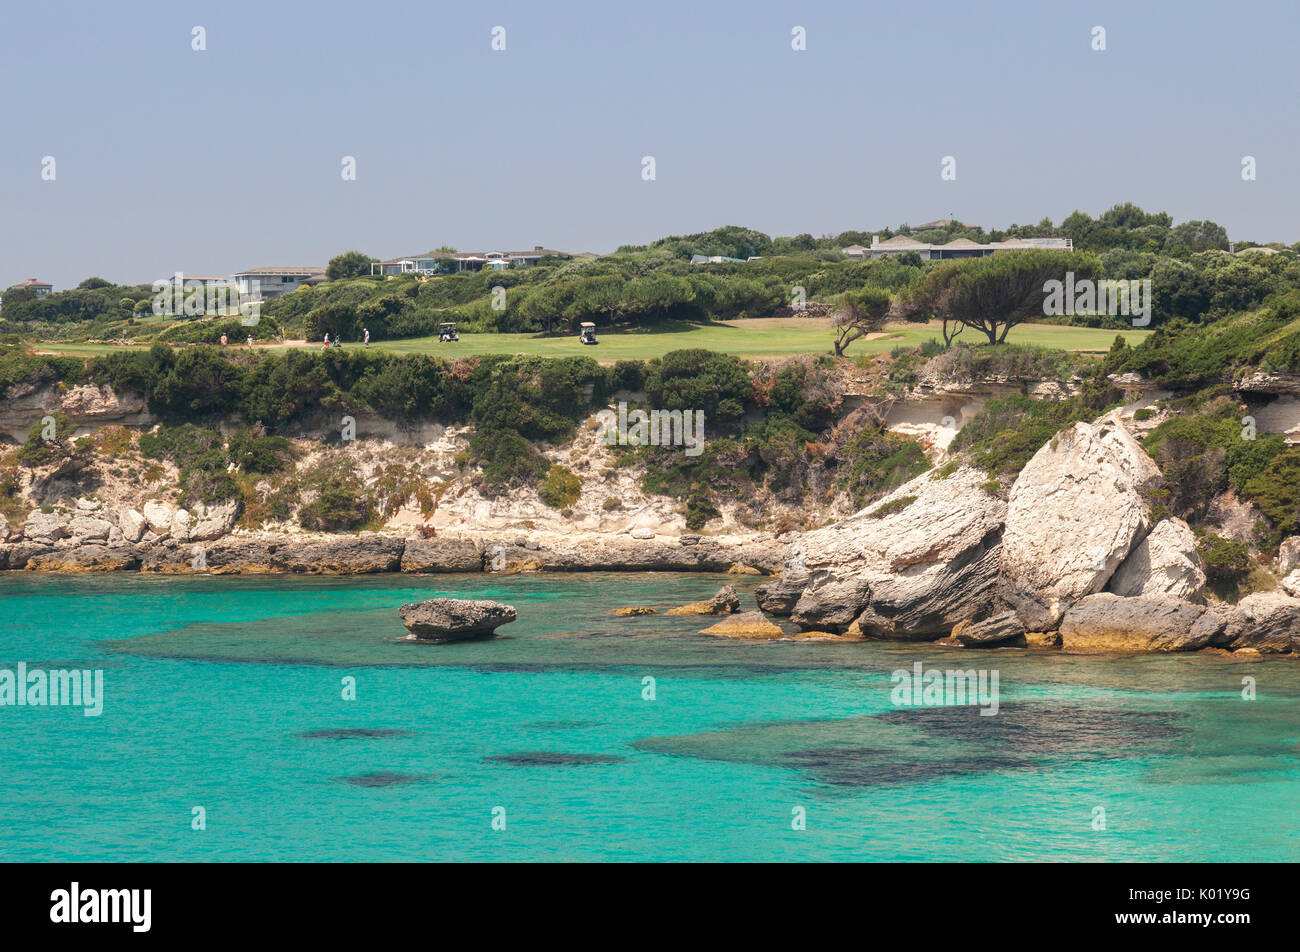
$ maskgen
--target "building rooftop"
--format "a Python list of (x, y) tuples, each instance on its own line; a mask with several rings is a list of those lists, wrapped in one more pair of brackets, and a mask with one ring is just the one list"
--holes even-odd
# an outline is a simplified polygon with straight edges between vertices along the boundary
[(32, 277), (25, 281), (11, 286), (10, 289), (29, 287), (38, 288), (36, 287), (53, 288), (52, 284), (47, 283)]
[(259, 267), (238, 272), (234, 276), (268, 275), (283, 276), (324, 274), (326, 269), (318, 267)]

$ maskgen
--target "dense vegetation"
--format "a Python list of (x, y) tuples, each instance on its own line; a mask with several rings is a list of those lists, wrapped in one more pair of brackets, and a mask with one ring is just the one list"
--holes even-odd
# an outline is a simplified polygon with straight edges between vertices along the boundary
[[(154, 316), (150, 285), (117, 286), (96, 277), (38, 301), (31, 288), (6, 291), (0, 328), (45, 338), (215, 343), (223, 332), (233, 341), (287, 336), (359, 340), (365, 327), (375, 340), (428, 336), (444, 321), (455, 321), (471, 332), (572, 333), (583, 320), (601, 325), (646, 326), (671, 322), (702, 322), (784, 313), (800, 300), (830, 302), (871, 290), (934, 302), (942, 280), (929, 275), (1011, 268), (1030, 251), (965, 262), (923, 262), (915, 253), (864, 261), (845, 258), (842, 248), (904, 233), (938, 245), (960, 237), (982, 242), (1012, 237), (1070, 237), (1075, 242), (1077, 271), (1108, 279), (1152, 281), (1154, 326), (1178, 320), (1205, 322), (1258, 306), (1272, 295), (1300, 288), (1296, 248), (1275, 246), (1254, 254), (1227, 254), (1227, 232), (1214, 222), (1192, 221), (1175, 225), (1170, 217), (1125, 202), (1094, 219), (1077, 210), (1057, 226), (1050, 221), (990, 230), (954, 222), (915, 232), (907, 226), (826, 236), (775, 237), (732, 225), (699, 234), (667, 237), (644, 246), (625, 246), (600, 259), (549, 257), (532, 267), (417, 276), (370, 277), (370, 256), (351, 250), (331, 259), (326, 282), (263, 304), (260, 323), (247, 328), (231, 315), (196, 318)], [(1052, 320), (1119, 329), (1126, 319), (1097, 314), (1060, 317)], [(691, 265), (693, 254), (719, 255), (739, 261)]]
[[(1140, 410), (1143, 421), (1161, 415), (1145, 444), (1166, 477), (1153, 502), (1193, 525), (1214, 586), (1231, 588), (1250, 576), (1254, 559), (1300, 528), (1300, 452), (1278, 435), (1250, 435), (1243, 421), (1262, 400), (1234, 388), (1249, 373), (1300, 373), (1300, 271), (1294, 248), (1230, 256), (1224, 230), (1211, 222), (1174, 222), (1123, 204), (1094, 219), (1077, 211), (1058, 226), (1046, 221), (994, 232), (947, 222), (918, 236), (931, 242), (1065, 235), (1075, 239), (1076, 252), (1019, 252), (966, 262), (923, 263), (914, 254), (876, 261), (848, 261), (839, 250), (849, 243), (870, 244), (871, 233), (775, 238), (737, 227), (663, 239), (597, 259), (547, 259), (534, 268), (389, 279), (368, 277), (369, 257), (353, 251), (332, 260), (329, 281), (268, 304), (253, 334), (359, 337), (363, 326), (377, 339), (431, 334), (446, 319), (478, 331), (571, 332), (575, 324), (670, 325), (783, 312), (797, 297), (836, 302), (868, 323), (892, 316), (947, 318), (999, 341), (1009, 320), (1032, 319), (1044, 274), (1068, 268), (1081, 276), (1152, 280), (1155, 332), (1134, 348), (1118, 338), (1108, 355), (1090, 357), (955, 337), (856, 363), (874, 376), (870, 397), (881, 405), (919, 382), (1058, 380), (1076, 385), (1068, 399), (1044, 400), (1016, 393), (990, 400), (961, 431), (950, 449), (989, 473), (989, 491), (1005, 491), (1031, 456), (1063, 428), (1119, 405), (1127, 386), (1114, 378), (1131, 374), (1174, 393), (1158, 407)], [(534, 485), (545, 503), (562, 512), (577, 504), (582, 483), (567, 467), (551, 465), (543, 450), (570, 441), (584, 416), (619, 399), (636, 408), (705, 412), (707, 440), (698, 456), (661, 446), (617, 446), (616, 463), (644, 468), (643, 489), (680, 500), (690, 529), (704, 528), (731, 501), (741, 521), (762, 522), (772, 499), (809, 512), (843, 492), (861, 508), (930, 466), (920, 442), (885, 430), (878, 414), (845, 411), (833, 381), (847, 363), (825, 356), (762, 366), (703, 350), (676, 350), (658, 359), (601, 365), (589, 357), (486, 356), (451, 359), (360, 351), (290, 350), (280, 353), (177, 344), (213, 343), (222, 332), (240, 341), (247, 329), (233, 315), (198, 321), (157, 318), (141, 310), (151, 289), (93, 280), (40, 301), (21, 288), (5, 295), (3, 327), (36, 337), (126, 337), (153, 343), (88, 360), (37, 355), (15, 344), (0, 347), (0, 396), (91, 381), (140, 394), (164, 425), (139, 439), (140, 453), (179, 470), (179, 495), (188, 505), (237, 497), (259, 518), (284, 518), (297, 500), (299, 521), (311, 529), (353, 529), (375, 523), (412, 498), (429, 512), (441, 489), (398, 460), (365, 481), (338, 459), (296, 476), (287, 435), (339, 445), (343, 417), (371, 412), (402, 424), (431, 420), (474, 427), (462, 463), (487, 496)], [(11, 463), (75, 470), (96, 447), (69, 438), (65, 420), (52, 440), (33, 429)], [(1226, 493), (1260, 517), (1248, 542), (1227, 537), (1213, 510)], [(1128, 326), (1124, 319), (1083, 314), (1071, 320), (1096, 326)], [(691, 254), (720, 255), (741, 261), (692, 266)], [(16, 475), (0, 467), (0, 497), (16, 491)], [(258, 479), (276, 484), (271, 494), (250, 491)], [(841, 330), (845, 347), (858, 332)]]

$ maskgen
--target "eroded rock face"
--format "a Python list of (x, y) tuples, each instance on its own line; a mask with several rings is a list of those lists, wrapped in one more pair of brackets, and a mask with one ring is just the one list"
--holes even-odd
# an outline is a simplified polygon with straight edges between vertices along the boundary
[(158, 501), (150, 500), (144, 504), (142, 511), (150, 530), (161, 535), (166, 535), (170, 530), (173, 519), (173, 512), (172, 508)]
[(1269, 373), (1256, 371), (1247, 375), (1235, 384), (1236, 389), (1242, 392), (1287, 395), (1300, 395), (1300, 374), (1288, 373)]
[(758, 608), (762, 611), (775, 616), (785, 617), (790, 615), (809, 582), (809, 578), (806, 572), (795, 570), (788, 570), (772, 582), (755, 587), (754, 592)]
[(73, 429), (84, 426), (96, 427), (108, 424), (120, 424), (130, 426), (152, 425), (154, 421), (145, 406), (144, 398), (131, 392), (116, 394), (111, 386), (89, 384), (72, 387), (65, 393), (57, 386), (48, 384), (38, 386), (29, 383), (15, 385), (0, 393), (0, 431), (19, 443), (23, 440), (30, 429), (45, 416), (56, 411), (64, 413)]
[(134, 509), (123, 509), (118, 514), (118, 526), (126, 542), (133, 543), (138, 542), (148, 528), (148, 522), (142, 514)]
[(444, 539), (440, 538), (428, 539), (419, 538), (407, 540), (401, 559), (401, 571), (434, 573), (445, 572), (476, 572), (483, 569), (484, 554), (480, 544), (472, 540), (450, 538)]
[(926, 640), (946, 636), (956, 624), (978, 616), (988, 605), (993, 595), (1006, 502), (983, 488), (988, 476), (965, 466), (943, 479), (936, 470), (915, 478), (861, 512), (839, 523), (805, 533), (800, 541), (809, 579), (794, 608), (790, 619), (806, 630), (846, 631), (855, 620), (864, 636)]
[(77, 543), (102, 542), (107, 540), (110, 532), (113, 528), (113, 524), (106, 520), (83, 514), (78, 514), (67, 522), (67, 535)]
[(446, 598), (437, 598), (402, 606), (398, 613), (404, 625), (418, 640), (438, 642), (490, 637), (499, 626), (515, 621), (518, 616), (514, 607), (497, 602)]
[(176, 534), (175, 528), (177, 520), (183, 510), (178, 511), (173, 521), (173, 535), (177, 538), (183, 538), (189, 541), (212, 541), (230, 533), (238, 519), (243, 506), (239, 500), (229, 500), (220, 504), (210, 505), (199, 504), (189, 514), (187, 535), (182, 537)]
[(23, 528), (23, 535), (26, 539), (37, 542), (51, 542), (68, 536), (68, 525), (70, 518), (68, 514), (56, 511), (47, 513), (37, 509), (27, 515)]
[(169, 526), (168, 533), (172, 539), (182, 542), (190, 540), (191, 523), (192, 517), (188, 510), (181, 508), (174, 512)]
[(1193, 602), (1200, 601), (1206, 578), (1196, 544), (1196, 539), (1189, 526), (1179, 518), (1162, 519), (1119, 566), (1107, 585), (1107, 590), (1125, 597), (1138, 596), (1173, 599)]
[(953, 629), (952, 637), (965, 647), (989, 647), (1005, 645), (1023, 645), (1025, 641), (1025, 630), (1014, 611), (1002, 611), (988, 618), (976, 621), (963, 622)]
[(1280, 576), (1287, 576), (1300, 567), (1300, 536), (1292, 536), (1283, 541), (1280, 547), (1277, 562), (1277, 571)]
[(1294, 597), (1300, 597), (1300, 570), (1295, 570), (1280, 581), (1281, 588), (1288, 594)]
[(1078, 423), (1054, 437), (1030, 460), (1011, 489), (1000, 556), (1000, 595), (1014, 608), (1028, 631), (1054, 630), (1069, 607), (1084, 597), (1101, 591), (1149, 527), (1149, 507), (1140, 490), (1160, 479), (1158, 467), (1112, 413), (1093, 423)]
[(1178, 600), (1141, 597), (1125, 597), (1107, 592), (1084, 597), (1067, 610), (1060, 624), (1061, 646), (1070, 651), (1117, 651), (1172, 652), (1198, 650), (1210, 642), (1212, 630), (1196, 626), (1205, 612), (1205, 607)]
[(1278, 592), (1265, 592), (1248, 595), (1236, 605), (1228, 621), (1224, 635), (1226, 646), (1232, 649), (1253, 648), (1265, 654), (1300, 651), (1300, 599)]
[(141, 561), (129, 546), (114, 546), (99, 544), (87, 544), (31, 554), (24, 567), (38, 571), (51, 571), (65, 573), (123, 571), (136, 569)]

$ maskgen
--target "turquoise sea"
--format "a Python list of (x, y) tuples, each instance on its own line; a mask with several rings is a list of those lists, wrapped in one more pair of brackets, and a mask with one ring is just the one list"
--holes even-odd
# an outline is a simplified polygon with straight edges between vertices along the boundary
[[(70, 707), (0, 707), (0, 861), (469, 860), (848, 860), (1293, 861), (1300, 858), (1300, 662), (1284, 660), (1248, 662), (1220, 656), (1082, 657), (1050, 652), (955, 650), (930, 645), (732, 642), (698, 634), (708, 618), (606, 615), (620, 604), (671, 607), (735, 583), (749, 609), (754, 580), (666, 573), (326, 578), (0, 575), (0, 669), (100, 668), (104, 673), (104, 712), (96, 718)], [(396, 608), (437, 594), (498, 599), (517, 606), (520, 618), (492, 641), (437, 646), (405, 643)], [(1001, 706), (993, 717), (969, 706), (899, 707), (891, 702), (891, 671), (925, 667), (998, 671)], [(355, 678), (356, 700), (343, 699), (345, 678)], [(204, 810), (206, 829), (192, 829), (195, 807)], [(1244, 678), (1254, 679), (1255, 700), (1243, 699)]]

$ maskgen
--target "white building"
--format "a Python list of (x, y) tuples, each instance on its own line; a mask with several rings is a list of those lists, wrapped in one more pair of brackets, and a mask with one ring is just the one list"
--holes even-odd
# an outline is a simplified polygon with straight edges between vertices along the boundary
[(310, 267), (301, 268), (287, 267), (261, 267), (237, 273), (232, 276), (241, 296), (253, 301), (274, 299), (296, 290), (303, 285), (315, 284), (325, 280), (325, 269)]

